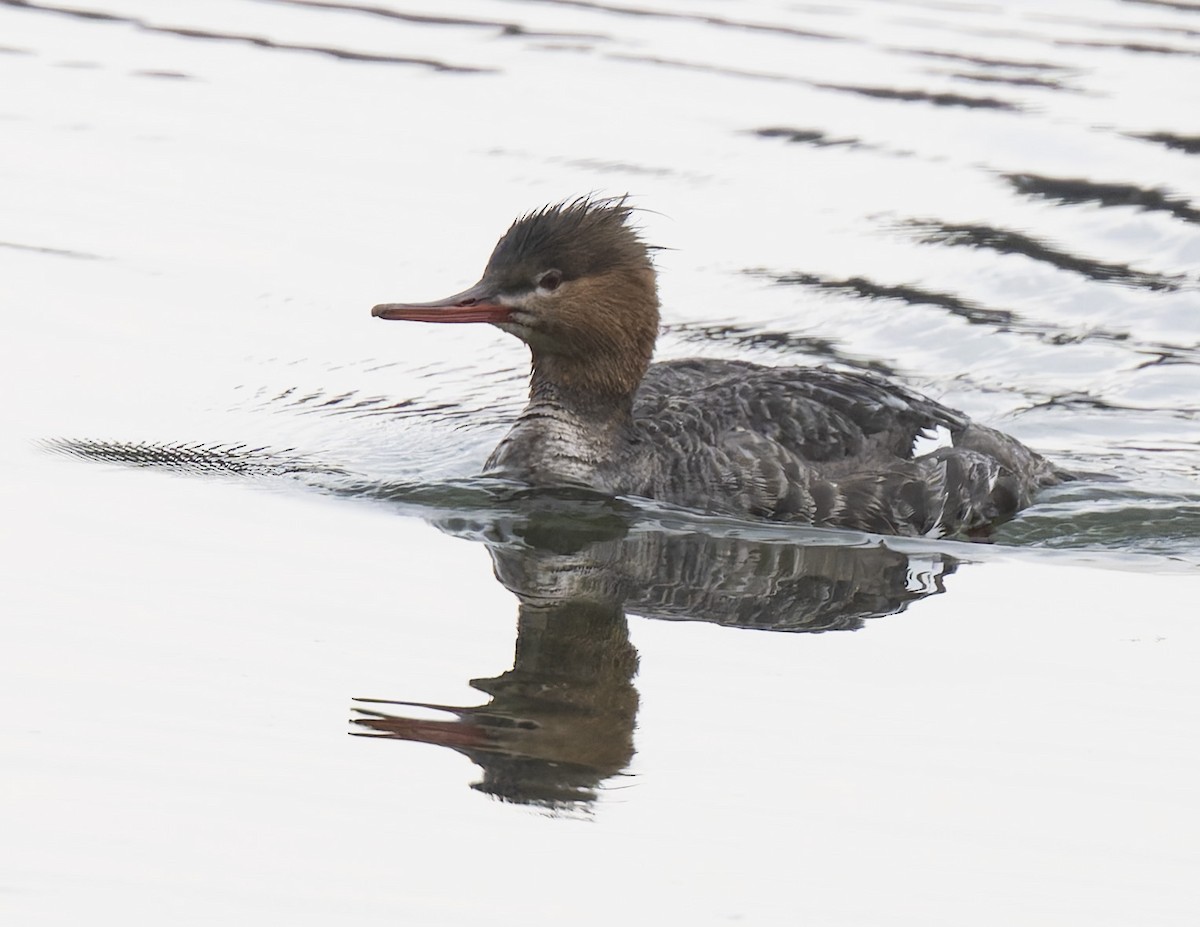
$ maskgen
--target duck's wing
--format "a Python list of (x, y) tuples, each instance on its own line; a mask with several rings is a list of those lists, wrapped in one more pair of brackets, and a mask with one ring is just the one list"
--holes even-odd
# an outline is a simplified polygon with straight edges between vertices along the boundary
[(773, 438), (748, 430), (727, 433), (719, 444), (710, 444), (694, 428), (677, 428), (681, 418), (668, 416), (646, 423), (641, 439), (653, 447), (652, 464), (626, 485), (626, 491), (708, 511), (728, 511), (819, 526), (848, 528), (882, 534), (939, 537), (958, 534), (981, 537), (1029, 503), (1036, 488), (1054, 480), (1050, 468), (1013, 471), (996, 457), (966, 447), (945, 447), (916, 459), (871, 459), (827, 469), (801, 458)]
[(881, 533), (941, 537), (955, 534), (986, 537), (993, 526), (1012, 517), (1022, 507), (1028, 504), (1030, 494), (1024, 482), (995, 459), (974, 451), (957, 448), (942, 448), (926, 456), (889, 467), (846, 474), (835, 483), (840, 504), (825, 523)]
[(767, 367), (742, 362), (707, 359), (691, 359), (652, 365), (636, 400), (635, 417), (646, 420), (674, 419), (681, 426), (703, 434), (708, 441), (719, 443), (725, 436), (746, 431), (769, 439), (806, 462), (815, 464), (864, 463), (874, 459), (910, 459), (916, 437), (940, 426), (958, 434), (970, 423), (966, 416), (910, 390), (869, 374), (825, 368)]
[[(770, 368), (738, 362), (691, 360), (653, 365), (634, 409), (638, 435), (653, 447), (652, 483), (634, 491), (696, 507), (725, 507), (762, 516), (890, 534), (921, 535), (982, 534), (1029, 503), (1036, 488), (1055, 482), (1060, 476), (1046, 460), (1005, 434), (971, 422), (968, 417), (903, 387), (867, 374), (819, 368)], [(938, 427), (948, 428), (955, 444), (914, 459), (915, 437)]]

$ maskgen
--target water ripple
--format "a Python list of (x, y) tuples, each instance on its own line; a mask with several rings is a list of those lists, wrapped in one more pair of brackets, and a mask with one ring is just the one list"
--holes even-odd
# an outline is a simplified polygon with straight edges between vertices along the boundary
[(153, 24), (143, 19), (99, 11), (55, 6), (23, 0), (0, 0), (1, 4), (39, 12), (68, 16), (81, 19), (117, 23), (133, 26), (142, 31), (192, 39), (239, 43), (270, 50), (310, 52), (345, 61), (422, 66), (438, 72), (483, 73), (495, 71), (490, 68), (448, 64), (434, 59), (377, 54), (329, 46), (279, 42), (263, 36), (185, 27), (172, 27)]
[(1004, 178), (1021, 194), (1067, 204), (1096, 203), (1103, 207), (1130, 206), (1149, 212), (1159, 211), (1168, 213), (1186, 222), (1200, 223), (1200, 210), (1193, 207), (1189, 201), (1159, 188), (1145, 188), (1132, 184), (1101, 183), (1082, 178), (1056, 178), (1026, 174), (1004, 174)]
[(711, 15), (689, 12), (623, 6), (600, 3), (593, 0), (525, 0), (525, 2), (577, 8), (608, 14), (648, 19), (659, 19), (690, 22), (726, 29), (772, 34), (797, 38), (836, 41), (847, 41), (847, 37), (830, 33), (807, 30), (784, 25), (737, 20)]
[(789, 142), (811, 145), (815, 147), (847, 147), (857, 149), (876, 147), (868, 145), (857, 138), (832, 138), (823, 130), (780, 127), (767, 127), (753, 130), (753, 134), (765, 138), (782, 138)]
[(107, 260), (103, 256), (95, 254), (74, 250), (42, 246), (0, 241), (0, 247), (58, 257), (63, 257), (81, 260)]
[(1200, 136), (1183, 135), (1166, 131), (1142, 134), (1130, 133), (1128, 137), (1148, 141), (1162, 145), (1171, 149), (1181, 151), (1187, 154), (1200, 154)]
[(1000, 58), (952, 52), (943, 50), (925, 49), (893, 48), (893, 51), (903, 54), (933, 58), (941, 60), (964, 62), (986, 68), (991, 68), (1044, 71), (1075, 72), (1073, 68), (1061, 64)]
[(818, 83), (812, 85), (822, 89), (854, 94), (876, 99), (891, 100), (906, 102), (926, 103), (941, 107), (959, 107), (1017, 112), (1024, 108), (1011, 102), (991, 97), (978, 97), (955, 93), (873, 86), (825, 83)]
[(1013, 230), (978, 224), (952, 224), (936, 220), (912, 219), (902, 223), (908, 227), (924, 231), (917, 239), (922, 243), (990, 250), (1004, 255), (1021, 255), (1061, 270), (1073, 272), (1094, 281), (1116, 283), (1156, 291), (1175, 291), (1191, 284), (1185, 275), (1138, 271), (1125, 264), (1108, 263), (1079, 256), (1055, 247), (1046, 242)]
[(537, 31), (528, 29), (520, 23), (510, 20), (496, 20), (403, 12), (392, 8), (352, 3), (329, 2), (329, 0), (257, 0), (259, 2), (365, 15), (418, 25), (464, 27), (497, 30), (503, 35), (536, 38), (560, 38), (602, 40), (609, 37), (602, 34), (573, 31)]
[(664, 332), (685, 343), (717, 343), (743, 349), (775, 352), (786, 356), (793, 364), (797, 355), (810, 357), (822, 363), (835, 363), (888, 376), (896, 374), (895, 368), (879, 358), (853, 354), (840, 349), (834, 340), (789, 331), (773, 330), (741, 324), (723, 323), (681, 323), (665, 326)]

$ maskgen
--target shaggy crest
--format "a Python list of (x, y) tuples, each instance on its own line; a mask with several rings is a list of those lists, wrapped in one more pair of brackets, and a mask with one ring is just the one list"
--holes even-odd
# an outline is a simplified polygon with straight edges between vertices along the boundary
[(518, 218), (497, 244), (489, 260), (484, 276), (511, 287), (526, 287), (536, 274), (551, 269), (559, 270), (565, 280), (601, 275), (618, 267), (650, 266), (647, 246), (628, 222), (634, 208), (627, 204), (627, 196), (595, 200), (583, 197), (542, 208)]

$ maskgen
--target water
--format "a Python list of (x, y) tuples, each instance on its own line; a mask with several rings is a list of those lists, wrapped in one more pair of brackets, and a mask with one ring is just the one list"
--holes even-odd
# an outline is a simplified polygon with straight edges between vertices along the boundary
[[(5, 554), (6, 851), (0, 898), (13, 923), (65, 923), (113, 909), (133, 923), (204, 922), (231, 914), (302, 923), (634, 921), (671, 915), (695, 923), (1194, 923), (1196, 710), (1194, 602), (1200, 589), (1200, 124), (1200, 7), (1184, 2), (732, 4), (452, 3), (82, 2), (0, 4), (0, 186)], [(473, 476), (521, 402), (528, 356), (494, 329), (383, 324), (368, 317), (375, 302), (442, 296), (471, 284), (514, 215), (586, 191), (633, 194), (659, 269), (665, 319), (659, 358), (701, 354), (778, 363), (835, 363), (884, 372), (1014, 434), (1085, 478), (1049, 491), (987, 545), (906, 541), (702, 516), (638, 501), (534, 495)]]

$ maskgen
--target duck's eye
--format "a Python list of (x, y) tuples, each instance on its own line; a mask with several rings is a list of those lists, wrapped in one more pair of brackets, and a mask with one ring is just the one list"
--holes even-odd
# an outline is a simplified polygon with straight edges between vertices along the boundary
[(537, 281), (537, 287), (542, 290), (551, 292), (557, 289), (562, 282), (562, 273), (556, 270), (551, 270), (542, 274)]

